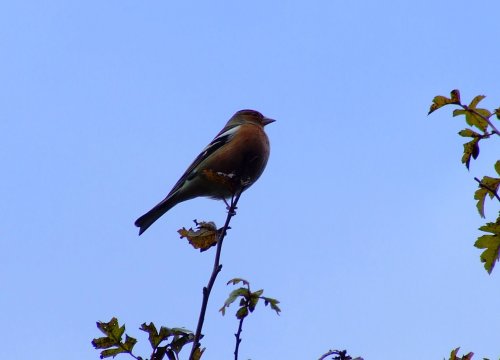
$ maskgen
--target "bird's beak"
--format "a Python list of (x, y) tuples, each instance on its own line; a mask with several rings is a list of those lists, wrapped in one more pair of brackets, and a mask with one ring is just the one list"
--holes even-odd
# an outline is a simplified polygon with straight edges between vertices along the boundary
[(263, 120), (263, 126), (265, 126), (276, 121), (276, 120), (270, 118), (264, 117)]

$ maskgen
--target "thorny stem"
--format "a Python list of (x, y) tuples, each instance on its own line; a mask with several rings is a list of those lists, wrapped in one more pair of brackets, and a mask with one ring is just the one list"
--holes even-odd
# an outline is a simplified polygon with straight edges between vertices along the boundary
[(218, 236), (219, 236), (217, 243), (216, 253), (212, 272), (209, 280), (207, 286), (203, 288), (203, 298), (198, 321), (196, 332), (194, 337), (193, 344), (189, 358), (189, 360), (192, 360), (196, 350), (200, 347), (200, 340), (206, 311), (210, 294), (218, 274), (221, 271), (222, 267), (220, 260), (222, 245), (224, 238), (229, 227), (230, 220), (236, 213), (237, 203), (241, 195), (241, 190), (232, 197), (227, 217), (225, 223)]
[(489, 187), (485, 185), (476, 177), (473, 179), (479, 183), (479, 187), (483, 188), (487, 190), (491, 193), (496, 197), (499, 202), (500, 200), (500, 196), (494, 190)]

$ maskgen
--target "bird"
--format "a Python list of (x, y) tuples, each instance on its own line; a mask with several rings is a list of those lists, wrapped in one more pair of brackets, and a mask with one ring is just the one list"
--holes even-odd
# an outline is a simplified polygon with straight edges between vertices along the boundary
[(199, 197), (207, 197), (225, 201), (247, 189), (261, 176), (267, 164), (270, 152), (270, 146), (269, 139), (264, 130), (265, 126), (276, 120), (263, 116), (259, 111), (245, 109), (237, 112), (232, 116), (223, 128), (207, 146), (203, 149), (173, 187), (166, 197), (149, 211), (135, 221), (135, 226), (139, 227), (139, 236), (164, 214), (179, 203)]

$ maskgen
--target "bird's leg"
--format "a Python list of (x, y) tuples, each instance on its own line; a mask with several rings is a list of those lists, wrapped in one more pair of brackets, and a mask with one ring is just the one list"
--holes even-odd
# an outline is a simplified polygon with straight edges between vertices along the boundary
[(224, 199), (225, 205), (226, 203), (226, 208), (229, 214), (232, 216), (236, 215), (236, 211), (237, 207), (233, 205), (235, 205), (234, 199), (235, 201), (235, 196), (234, 194), (231, 198), (230, 203), (228, 203), (226, 199)]

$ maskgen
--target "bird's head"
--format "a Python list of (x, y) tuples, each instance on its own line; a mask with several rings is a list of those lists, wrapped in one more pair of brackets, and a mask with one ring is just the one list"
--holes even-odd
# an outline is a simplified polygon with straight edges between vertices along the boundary
[(238, 125), (246, 123), (254, 123), (263, 127), (271, 123), (277, 121), (275, 120), (264, 116), (259, 112), (254, 110), (244, 109), (246, 110), (241, 110), (235, 113), (229, 122), (235, 125)]

